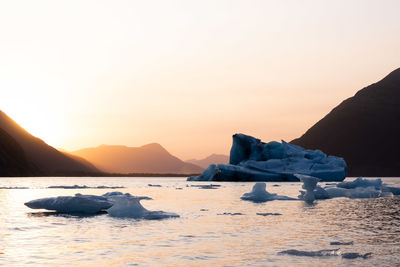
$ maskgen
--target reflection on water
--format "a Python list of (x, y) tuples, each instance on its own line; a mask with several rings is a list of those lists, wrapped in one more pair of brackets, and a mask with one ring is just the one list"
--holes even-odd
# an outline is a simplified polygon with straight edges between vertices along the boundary
[[(400, 264), (400, 198), (360, 199), (349, 199), (341, 198), (317, 201), (311, 206), (299, 201), (274, 201), (263, 203), (254, 203), (240, 200), (240, 196), (252, 189), (253, 183), (221, 183), (219, 188), (210, 190), (193, 187), (182, 178), (17, 178), (0, 180), (0, 187), (26, 187), (30, 189), (0, 189), (0, 265), (11, 266), (22, 265), (73, 266), (152, 266), (156, 265), (185, 266), (225, 265), (232, 266), (395, 266)], [(111, 189), (45, 189), (49, 186), (76, 184), (90, 187), (105, 186), (124, 186), (121, 192), (152, 197), (154, 200), (142, 200), (143, 206), (150, 210), (163, 210), (180, 214), (180, 218), (151, 221), (113, 218), (104, 213), (93, 216), (68, 215), (51, 212), (34, 212), (22, 204), (33, 199), (80, 193), (102, 195)], [(282, 251), (309, 251), (334, 250), (339, 248), (342, 253), (372, 254), (370, 258), (314, 257), (302, 257), (278, 253)], [(267, 183), (267, 191), (296, 198), (301, 187), (298, 183), (279, 183), (277, 187)], [(387, 180), (400, 186), (400, 179)], [(154, 183), (160, 186), (147, 186)]]

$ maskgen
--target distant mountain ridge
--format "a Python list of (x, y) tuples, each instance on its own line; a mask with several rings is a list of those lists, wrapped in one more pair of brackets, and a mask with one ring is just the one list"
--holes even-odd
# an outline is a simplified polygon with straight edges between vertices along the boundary
[(320, 149), (328, 154), (339, 156), (344, 158), (348, 165), (348, 176), (400, 176), (400, 67), (392, 72), (380, 81), (362, 89), (353, 96), (345, 100), (322, 119), (313, 126), (304, 134), (300, 138), (294, 139), (291, 143), (310, 149)]
[(203, 159), (198, 160), (196, 159), (187, 160), (186, 162), (194, 164), (199, 166), (205, 169), (209, 167), (210, 164), (225, 164), (229, 163), (229, 157), (228, 155), (218, 154), (211, 154), (211, 155)]
[(0, 163), (0, 175), (4, 176), (9, 175), (15, 176), (50, 175), (77, 173), (90, 173), (99, 171), (93, 165), (85, 163), (80, 160), (74, 159), (50, 146), (40, 139), (33, 136), (0, 110)]
[(172, 155), (158, 143), (152, 143), (139, 147), (130, 147), (118, 145), (102, 145), (97, 147), (81, 149), (76, 151), (71, 152), (71, 154), (84, 158), (91, 162), (101, 170), (110, 173), (120, 173), (124, 174), (133, 173), (173, 173), (182, 174), (201, 173), (204, 169), (194, 164), (184, 162), (178, 158)]

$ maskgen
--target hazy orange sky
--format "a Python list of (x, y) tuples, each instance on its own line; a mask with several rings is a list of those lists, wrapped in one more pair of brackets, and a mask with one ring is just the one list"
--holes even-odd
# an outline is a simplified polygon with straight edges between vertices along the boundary
[(183, 159), (204, 157), (212, 153), (229, 153), (232, 134), (238, 132), (253, 135), (266, 141), (284, 139), (288, 141), (299, 136), (335, 106), (361, 88), (379, 80), (400, 65), (400, 1), (248, 1), (49, 1), (0, 1), (0, 108), (29, 131), (53, 146), (70, 150), (106, 144), (118, 144), (137, 146), (157, 141), (173, 154)]

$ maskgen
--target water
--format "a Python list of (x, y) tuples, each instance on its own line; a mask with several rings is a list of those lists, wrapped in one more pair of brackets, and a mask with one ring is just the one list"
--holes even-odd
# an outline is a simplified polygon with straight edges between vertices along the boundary
[[(375, 199), (349, 199), (341, 198), (317, 201), (312, 207), (300, 201), (275, 201), (257, 204), (239, 199), (242, 194), (251, 190), (253, 183), (222, 183), (215, 189), (203, 189), (189, 186), (195, 184), (210, 184), (203, 182), (186, 182), (184, 178), (93, 178), (83, 177), (69, 178), (0, 178), (0, 187), (26, 187), (30, 189), (0, 189), (0, 265), (9, 266), (182, 266), (389, 266), (400, 266), (400, 197)], [(23, 203), (33, 199), (79, 193), (100, 195), (114, 190), (152, 197), (154, 200), (141, 200), (142, 205), (149, 210), (162, 210), (179, 214), (180, 218), (161, 220), (138, 220), (113, 218), (105, 214), (84, 217), (43, 213), (25, 207)], [(372, 258), (343, 259), (337, 256), (329, 257), (305, 257), (277, 254), (281, 251), (292, 249), (311, 251), (339, 248), (344, 252), (372, 253)], [(268, 192), (297, 198), (301, 183), (274, 183), (267, 183)], [(121, 189), (46, 189), (50, 186), (74, 184), (92, 186), (125, 186)], [(400, 187), (400, 179), (385, 177), (384, 182)], [(345, 242), (354, 241), (354, 245), (342, 246), (331, 246), (330, 242)], [(261, 216), (256, 213), (278, 213), (282, 215)]]

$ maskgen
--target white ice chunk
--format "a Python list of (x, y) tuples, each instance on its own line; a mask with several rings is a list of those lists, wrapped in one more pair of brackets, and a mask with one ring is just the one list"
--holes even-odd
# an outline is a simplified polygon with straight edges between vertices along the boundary
[(314, 190), (316, 189), (317, 183), (321, 180), (319, 178), (304, 175), (296, 174), (294, 174), (303, 184), (302, 188), (306, 190), (304, 194), (302, 197), (305, 202), (311, 204), (314, 202), (315, 198)]
[(242, 200), (246, 200), (256, 202), (263, 202), (275, 200), (296, 200), (293, 198), (279, 195), (267, 192), (266, 189), (266, 183), (261, 182), (257, 182), (253, 187), (251, 192), (243, 194), (241, 197)]
[(179, 215), (172, 213), (161, 211), (150, 211), (144, 208), (140, 203), (141, 197), (137, 197), (126, 195), (114, 195), (107, 198), (113, 203), (113, 206), (107, 210), (108, 214), (113, 217), (143, 219), (155, 220), (175, 217), (179, 217)]

